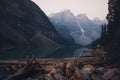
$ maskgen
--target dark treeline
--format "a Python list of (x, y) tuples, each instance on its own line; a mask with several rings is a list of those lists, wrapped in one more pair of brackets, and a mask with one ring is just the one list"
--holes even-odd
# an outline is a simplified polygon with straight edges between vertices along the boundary
[(112, 63), (119, 63), (120, 61), (120, 0), (109, 0), (108, 3), (108, 8), (109, 12), (106, 18), (107, 18), (108, 22), (107, 26), (106, 24), (103, 24), (102, 27), (101, 38), (97, 40), (93, 43), (93, 48), (95, 48), (95, 46), (99, 44), (101, 48), (105, 49), (108, 53), (107, 53), (106, 57), (106, 61)]

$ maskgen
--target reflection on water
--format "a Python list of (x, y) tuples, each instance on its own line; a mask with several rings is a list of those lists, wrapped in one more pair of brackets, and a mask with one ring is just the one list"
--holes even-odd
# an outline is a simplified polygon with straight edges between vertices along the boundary
[(90, 51), (92, 50), (88, 48), (79, 48), (81, 49), (76, 49), (74, 53), (74, 57), (86, 56), (90, 56), (91, 55)]
[(73, 56), (75, 51), (77, 48), (75, 47), (64, 47), (60, 49), (47, 56), (47, 57), (52, 58), (61, 58), (72, 57)]
[(91, 49), (85, 48), (80, 48), (76, 47), (78, 48), (74, 47), (64, 47), (66, 48), (62, 48), (47, 56), (47, 57), (52, 58), (60, 58), (73, 57), (87, 56), (92, 55), (88, 52), (91, 51)]
[[(87, 56), (91, 54), (87, 51), (89, 51), (91, 50), (87, 48), (73, 47), (65, 47), (60, 49), (59, 49), (52, 53), (46, 54), (47, 55), (43, 58), (64, 58), (73, 57), (86, 56), (87, 54)], [(41, 58), (41, 54), (39, 53), (35, 54), (31, 54), (28, 52), (24, 53), (20, 52), (21, 53), (8, 53), (0, 54), (0, 59), (18, 59), (25, 58), (26, 55), (34, 56), (33, 55), (37, 58)]]

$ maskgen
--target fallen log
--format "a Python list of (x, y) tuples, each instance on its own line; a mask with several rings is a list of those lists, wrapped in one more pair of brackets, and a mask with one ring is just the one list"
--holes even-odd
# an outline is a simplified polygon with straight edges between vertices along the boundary
[[(74, 60), (79, 63), (80, 62), (82, 62), (94, 64), (101, 62), (102, 62), (102, 59), (99, 57), (78, 57), (80, 58), (77, 57), (75, 58), (59, 58), (61, 59), (55, 58), (48, 58), (40, 59), (36, 59), (39, 64), (44, 66), (48, 65), (52, 65), (63, 61), (69, 61), (73, 60), (74, 62)], [(26, 60), (25, 59), (21, 59), (20, 63), (18, 60), (2, 60), (4, 61), (0, 60), (0, 66), (8, 66), (15, 65), (19, 65), (19, 64), (23, 66), (24, 65), (26, 65)], [(35, 62), (31, 62), (34, 64), (35, 64)]]
[[(111, 69), (111, 66), (113, 67), (113, 65), (106, 65), (103, 63), (102, 64), (103, 60), (99, 57), (92, 57), (88, 56), (90, 57), (86, 57), (64, 58), (59, 59), (55, 58), (51, 58), (37, 59), (37, 60), (33, 58), (31, 59), (23, 59), (18, 62), (17, 60), (13, 60), (6, 62), (8, 61), (0, 61), (0, 65), (2, 69), (1, 70), (4, 68), (7, 70), (7, 68), (11, 69), (8, 71), (12, 72), (13, 70), (13, 73), (12, 74), (8, 74), (7, 79), (5, 76), (5, 79), (2, 78), (1, 80), (27, 80), (31, 79), (50, 80), (50, 77), (55, 78), (58, 80), (59, 77), (60, 79), (61, 80), (66, 80), (66, 78), (70, 80), (76, 79), (79, 80), (91, 80), (89, 79), (96, 80), (104, 80), (104, 78), (107, 79), (112, 77), (107, 73), (112, 73), (108, 71)], [(112, 76), (113, 80), (115, 80), (116, 76)], [(117, 74), (115, 71), (115, 75), (116, 75), (120, 73), (117, 72)], [(119, 66), (118, 64), (116, 67)], [(119, 80), (119, 78), (117, 79)]]
[(21, 80), (21, 77), (22, 79), (27, 77), (27, 75), (28, 77), (30, 73), (33, 69), (34, 71), (34, 65), (32, 65), (33, 60), (32, 60), (28, 62), (27, 61), (26, 65), (14, 74), (9, 76), (8, 78), (4, 79), (5, 80)]

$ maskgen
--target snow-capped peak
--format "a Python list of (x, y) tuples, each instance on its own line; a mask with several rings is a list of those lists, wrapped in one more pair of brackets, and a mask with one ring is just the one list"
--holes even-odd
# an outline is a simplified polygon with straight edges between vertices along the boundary
[(60, 12), (68, 13), (66, 14), (72, 13), (71, 10), (67, 9), (65, 9)]
[(90, 21), (86, 14), (80, 14), (76, 16), (77, 19), (82, 22), (86, 22)]
[(96, 25), (97, 24), (101, 25), (102, 24), (102, 20), (97, 17), (93, 19), (93, 21)]
[(49, 16), (51, 21), (54, 25), (57, 31), (67, 40), (72, 40), (72, 38), (74, 42), (78, 44), (86, 45), (89, 44), (95, 40), (100, 37), (101, 28), (99, 24), (101, 24), (101, 20), (99, 18), (95, 18), (94, 21), (89, 19), (86, 14), (80, 14), (76, 16), (74, 16), (74, 14), (68, 9), (66, 9), (62, 11), (54, 14), (51, 15), (53, 16)]
[(97, 17), (96, 17), (92, 20), (95, 21), (102, 21)]

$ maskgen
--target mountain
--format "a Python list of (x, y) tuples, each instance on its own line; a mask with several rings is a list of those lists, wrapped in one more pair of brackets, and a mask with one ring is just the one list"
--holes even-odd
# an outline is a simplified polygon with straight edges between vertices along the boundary
[(108, 24), (108, 23), (107, 19), (105, 19), (101, 22), (104, 24)]
[(50, 21), (53, 23), (57, 31), (70, 43), (80, 44), (79, 43), (77, 40), (77, 37), (74, 37), (79, 35), (80, 36), (82, 32), (81, 33), (81, 28), (80, 28), (75, 16), (74, 16), (70, 10), (64, 10), (66, 11), (62, 11), (59, 13), (53, 14), (49, 16)]
[(93, 22), (96, 24), (102, 25), (101, 24), (104, 22), (101, 20), (97, 17), (93, 19)]
[(56, 13), (50, 15), (49, 18), (50, 20), (54, 25), (57, 31), (65, 38), (67, 39), (65, 40), (70, 40), (71, 38), (71, 41), (76, 43), (77, 44), (83, 45), (87, 45), (91, 43), (95, 40), (100, 37), (101, 31), (101, 26), (100, 28), (102, 21), (97, 18), (93, 20), (93, 21), (88, 18), (86, 14), (80, 14), (76, 16), (74, 16), (70, 10), (66, 10), (64, 11), (63, 11)]
[(56, 30), (52, 24), (44, 13), (35, 3), (30, 0), (0, 0), (0, 54), (4, 53), (9, 54), (13, 54), (19, 57), (20, 57), (20, 54), (35, 53), (33, 54), (39, 53), (39, 56), (44, 57), (50, 53), (51, 52), (55, 50), (60, 47), (60, 44), (63, 44), (64, 40), (61, 36)]
[(80, 14), (76, 16), (77, 19), (82, 28), (83, 28), (84, 32), (82, 36), (83, 36), (82, 41), (83, 41), (87, 44), (89, 44), (95, 40), (100, 37), (101, 31), (101, 27), (102, 21), (101, 20), (97, 18), (93, 20), (93, 21), (88, 18), (87, 15), (83, 14)]
[(92, 20), (95, 24), (99, 25), (104, 24), (108, 24), (108, 23), (107, 19), (102, 20), (97, 17)]

